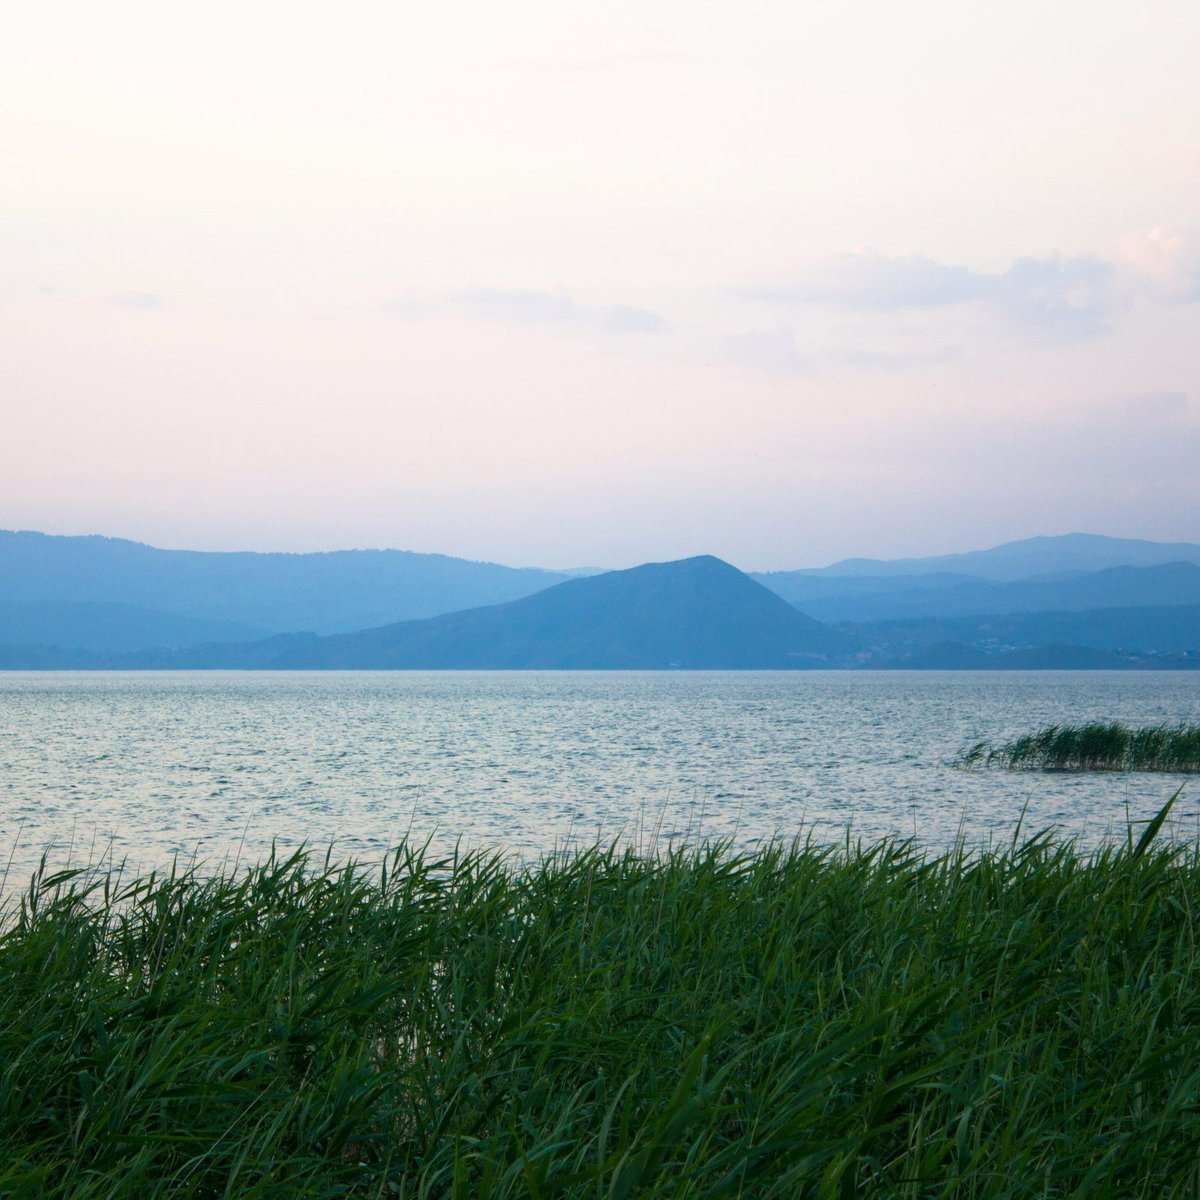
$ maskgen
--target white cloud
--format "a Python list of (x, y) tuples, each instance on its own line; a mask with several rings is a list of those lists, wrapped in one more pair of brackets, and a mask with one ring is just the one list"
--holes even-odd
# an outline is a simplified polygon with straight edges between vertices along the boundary
[(873, 250), (834, 254), (808, 261), (791, 282), (750, 290), (747, 294), (754, 298), (786, 303), (825, 305), (848, 310), (940, 307), (979, 298), (994, 290), (995, 279), (960, 266), (947, 266), (925, 256), (889, 256)]
[(1132, 301), (1132, 294), (1116, 265), (1101, 258), (1051, 256), (1042, 259), (1020, 258), (998, 279), (997, 306), (1008, 318), (1028, 331), (1050, 336), (1089, 336), (1107, 331), (1113, 317), (1127, 309)]
[(475, 314), (487, 319), (539, 323), (561, 323), (575, 319), (577, 312), (575, 304), (564, 291), (545, 291), (514, 289), (477, 288), (454, 293), (450, 298), (452, 302), (466, 306)]
[(959, 348), (950, 346), (913, 351), (856, 347), (827, 347), (817, 350), (802, 350), (798, 344), (793, 330), (785, 325), (774, 328), (736, 335), (725, 339), (725, 350), (732, 360), (746, 366), (779, 373), (806, 373), (818, 370), (843, 367), (873, 371), (891, 371), (944, 362), (959, 357)]
[(1163, 304), (1180, 304), (1200, 301), (1200, 231), (1177, 226), (1157, 226), (1147, 231), (1138, 231), (1123, 238), (1119, 245), (1119, 261), (1134, 278), (1138, 286), (1150, 299)]
[(666, 332), (669, 326), (666, 320), (655, 312), (634, 306), (618, 305), (594, 310), (592, 315), (599, 319), (601, 326), (609, 329), (614, 332), (629, 333), (657, 333)]
[(785, 373), (808, 371), (818, 365), (815, 355), (802, 353), (797, 346), (793, 331), (789, 327), (781, 326), (775, 328), (730, 336), (725, 341), (725, 349), (732, 360), (743, 365), (769, 371)]
[(888, 255), (872, 250), (835, 254), (807, 261), (784, 282), (742, 290), (751, 299), (792, 306), (819, 306), (845, 313), (876, 313), (969, 306), (1026, 336), (1071, 340), (1106, 333), (1114, 320), (1130, 309), (1139, 293), (1156, 304), (1175, 305), (1200, 301), (1200, 233), (1186, 228), (1161, 226), (1123, 238), (1114, 257), (1094, 255), (1020, 257), (1001, 273), (987, 273), (917, 255)]
[(106, 293), (98, 297), (101, 302), (113, 306), (133, 310), (150, 310), (160, 307), (161, 302), (159, 297), (155, 294), (143, 292), (133, 293)]
[(663, 317), (649, 310), (631, 305), (593, 306), (577, 304), (566, 291), (479, 288), (457, 292), (448, 297), (451, 302), (465, 307), (482, 319), (525, 323), (575, 326), (593, 331), (612, 333), (655, 334), (664, 332), (670, 327)]

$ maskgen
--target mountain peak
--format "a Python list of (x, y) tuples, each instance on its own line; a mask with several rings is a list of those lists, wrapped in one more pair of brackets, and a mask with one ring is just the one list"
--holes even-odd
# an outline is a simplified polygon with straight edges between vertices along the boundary
[(513, 602), (324, 639), (303, 647), (278, 665), (293, 667), (513, 669), (789, 669), (825, 666), (841, 648), (841, 636), (803, 614), (729, 564), (709, 554), (570, 580)]
[(1053, 573), (1092, 572), (1119, 566), (1151, 566), (1171, 562), (1200, 562), (1200, 545), (1191, 543), (1168, 543), (1084, 533), (1040, 535), (997, 545), (988, 549), (920, 558), (881, 559), (855, 558), (842, 560), (825, 567), (793, 572), (772, 572), (772, 576), (795, 575), (896, 577), (948, 572), (988, 579), (1010, 581)]

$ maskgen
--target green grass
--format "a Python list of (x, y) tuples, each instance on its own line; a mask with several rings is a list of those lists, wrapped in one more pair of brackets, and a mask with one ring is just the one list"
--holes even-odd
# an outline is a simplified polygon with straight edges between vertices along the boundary
[(136, 878), (40, 873), (5, 915), (0, 950), (0, 1195), (94, 1197), (920, 1197), (1192, 1197), (1200, 1195), (1200, 849), (1154, 842), (1166, 810), (1139, 840), (1087, 853), (1043, 835), (996, 851), (926, 856), (904, 841), (829, 850), (808, 843), (740, 853), (719, 845), (644, 857), (622, 848), (593, 849), (524, 866), (487, 853), (443, 857), (406, 845), (373, 871), (299, 854), (215, 878), (188, 871)]
[(1181, 724), (1133, 728), (1117, 722), (1094, 722), (1077, 726), (1053, 725), (995, 748), (987, 742), (977, 743), (961, 756), (962, 765), (998, 765), (1010, 768), (1083, 770), (1156, 771), (1191, 773), (1200, 772), (1200, 726)]

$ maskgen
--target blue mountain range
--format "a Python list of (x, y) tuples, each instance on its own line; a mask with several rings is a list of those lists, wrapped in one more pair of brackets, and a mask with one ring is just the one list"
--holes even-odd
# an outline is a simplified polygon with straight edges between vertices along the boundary
[(1195, 666), (1200, 645), (1200, 547), (1078, 535), (1033, 539), (971, 554), (891, 563), (852, 559), (823, 569), (748, 575), (710, 556), (608, 572), (555, 572), (391, 550), (357, 550), (315, 554), (223, 553), (164, 550), (118, 539), (0, 531), (0, 667), (517, 668), (685, 669), (854, 667)]

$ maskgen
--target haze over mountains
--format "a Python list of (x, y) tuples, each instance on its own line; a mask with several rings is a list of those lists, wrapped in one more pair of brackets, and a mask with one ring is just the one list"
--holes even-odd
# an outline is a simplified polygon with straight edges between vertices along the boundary
[(1169, 666), (1200, 666), (1200, 547), (1080, 535), (1031, 539), (969, 554), (887, 562), (849, 560), (824, 568), (750, 575), (709, 556), (592, 575), (509, 567), (393, 550), (342, 551), (324, 554), (216, 553), (160, 550), (119, 539), (0, 532), (0, 667), (670, 668)]
[[(85, 605), (135, 606), (162, 619), (187, 618), (195, 627), (175, 626), (169, 641), (148, 642), (127, 621), (129, 649), (231, 639), (219, 626), (232, 622), (244, 628), (247, 638), (300, 630), (324, 633), (343, 632), (519, 598), (571, 577), (568, 572), (527, 569), (398, 550), (354, 550), (307, 554), (163, 550), (127, 540), (97, 536), (61, 537), (32, 532), (0, 531), (0, 601), (5, 607), (0, 643), (12, 644), (9, 621), (24, 620), (28, 629), (47, 605), (74, 604), (83, 639), (71, 644), (96, 645), (84, 629)], [(56, 629), (71, 615), (55, 607)], [(217, 623), (206, 631), (202, 622)]]
[(1132, 607), (1200, 603), (1200, 563), (1174, 562), (1154, 566), (1109, 568), (1092, 573), (1056, 578), (1041, 577), (1008, 583), (957, 575), (937, 574), (899, 577), (864, 577), (853, 582), (860, 586), (847, 588), (847, 580), (828, 577), (807, 577), (777, 581), (761, 576), (755, 577), (802, 610), (822, 621), (859, 622), (886, 619), (963, 616), (973, 614), (1029, 613), (1054, 610), (1083, 611), (1105, 607)]
[(851, 647), (843, 636), (803, 614), (735, 568), (709, 555), (669, 563), (653, 564), (567, 581), (520, 600), (342, 635), (277, 637), (258, 643), (179, 652), (169, 660), (178, 665), (220, 665), (282, 669), (794, 669), (832, 666)]
[(1119, 566), (1148, 566), (1181, 561), (1200, 563), (1200, 545), (1189, 543), (1164, 543), (1091, 534), (1074, 533), (1056, 536), (1038, 536), (1007, 543), (984, 550), (930, 557), (887, 560), (856, 558), (843, 560), (826, 567), (771, 573), (776, 576), (894, 577), (946, 573), (998, 580), (1020, 580), (1050, 574), (1088, 573)]

